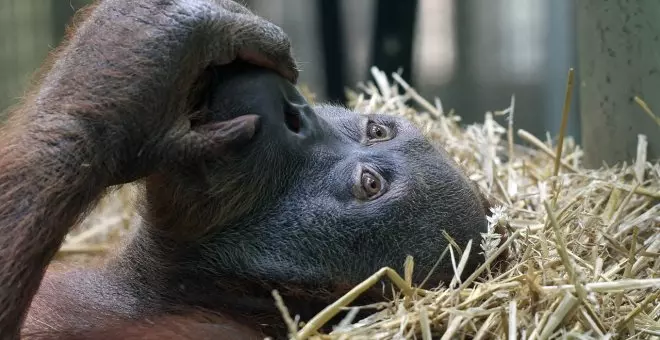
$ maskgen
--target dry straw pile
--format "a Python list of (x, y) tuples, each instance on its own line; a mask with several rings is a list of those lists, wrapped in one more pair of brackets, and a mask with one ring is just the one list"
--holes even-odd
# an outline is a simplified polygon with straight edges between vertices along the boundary
[[(594, 170), (584, 169), (580, 163), (582, 151), (571, 139), (561, 134), (557, 142), (539, 140), (522, 130), (514, 131), (514, 97), (509, 108), (499, 112), (486, 113), (484, 123), (459, 128), (460, 116), (443, 112), (439, 99), (432, 104), (422, 98), (395, 73), (391, 79), (373, 67), (374, 82), (359, 85), (359, 92), (352, 93), (352, 107), (364, 112), (380, 112), (404, 116), (419, 124), (431, 139), (441, 143), (495, 204), (489, 232), (463, 249), (450, 244), (442, 261), (451, 261), (457, 273), (461, 272), (466, 259), (472, 256), (482, 256), (484, 264), (464, 281), (457, 279), (433, 290), (422, 290), (410, 286), (409, 275), (414, 268), (414, 259), (408, 259), (406, 273), (397, 273), (385, 267), (311, 320), (299, 320), (289, 315), (278, 295), (274, 295), (294, 338), (341, 339), (537, 339), (563, 338), (586, 339), (660, 339), (660, 164), (647, 163), (645, 137), (641, 135), (635, 163)], [(97, 251), (102, 253), (107, 248), (98, 240), (117, 239), (120, 231), (127, 230), (136, 214), (126, 204), (132, 196), (130, 187), (109, 195), (81, 228), (70, 235), (62, 249), (64, 253)], [(387, 300), (368, 318), (360, 320), (352, 318), (361, 306), (350, 306), (352, 299), (381, 280), (390, 280), (399, 289), (393, 297)], [(340, 310), (349, 310), (346, 318), (329, 334), (320, 334), (315, 331)], [(504, 250), (509, 251), (505, 267), (496, 270), (489, 265)], [(499, 248), (499, 237), (491, 231), (499, 225), (508, 229), (508, 240)], [(528, 143), (528, 148), (512, 144), (514, 132)], [(410, 109), (409, 102), (417, 102), (425, 112)]]

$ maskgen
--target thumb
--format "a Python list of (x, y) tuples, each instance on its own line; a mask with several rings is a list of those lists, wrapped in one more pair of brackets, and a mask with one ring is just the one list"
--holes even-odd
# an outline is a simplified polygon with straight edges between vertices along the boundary
[(198, 126), (193, 129), (195, 132), (212, 139), (215, 148), (206, 151), (212, 154), (220, 152), (221, 153), (234, 149), (239, 148), (251, 141), (258, 130), (260, 125), (259, 123), (260, 119), (259, 115), (247, 114), (226, 121), (214, 122)]

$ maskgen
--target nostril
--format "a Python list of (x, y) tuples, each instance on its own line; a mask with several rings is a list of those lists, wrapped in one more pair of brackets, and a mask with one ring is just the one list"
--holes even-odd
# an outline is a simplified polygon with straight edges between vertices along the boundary
[(301, 126), (301, 118), (299, 113), (292, 110), (285, 110), (285, 123), (288, 129), (295, 133), (299, 133)]

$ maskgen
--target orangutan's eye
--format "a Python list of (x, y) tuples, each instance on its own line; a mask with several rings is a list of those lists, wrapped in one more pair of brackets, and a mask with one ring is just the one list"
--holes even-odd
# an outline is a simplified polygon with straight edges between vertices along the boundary
[(371, 170), (363, 167), (360, 171), (359, 177), (355, 184), (353, 188), (354, 192), (354, 196), (361, 200), (371, 200), (376, 198), (380, 196), (385, 192), (387, 188), (387, 184), (384, 178), (377, 173)]
[(389, 128), (383, 125), (380, 125), (370, 121), (367, 125), (367, 136), (370, 141), (374, 141), (385, 140), (390, 138), (390, 132)]

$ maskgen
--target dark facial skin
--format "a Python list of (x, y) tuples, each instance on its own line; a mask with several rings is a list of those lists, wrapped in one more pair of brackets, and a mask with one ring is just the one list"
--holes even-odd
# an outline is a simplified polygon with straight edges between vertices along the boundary
[[(271, 71), (248, 66), (217, 75), (223, 82), (216, 88), (217, 98), (211, 98), (210, 106), (215, 120), (226, 120), (238, 115), (256, 113), (262, 118), (261, 127), (256, 138), (236, 161), (226, 165), (209, 164), (203, 180), (181, 183), (187, 192), (209, 195), (228, 178), (240, 173), (254, 184), (246, 184), (254, 198), (248, 214), (214, 225), (200, 255), (203, 266), (219, 272), (298, 285), (354, 285), (385, 265), (401, 272), (406, 255), (414, 256), (418, 283), (427, 274), (447, 244), (441, 232), (446, 230), (463, 248), (470, 238), (477, 243), (486, 226), (485, 214), (477, 193), (446, 152), (427, 141), (418, 129), (405, 119), (386, 115), (361, 115), (343, 108), (326, 105), (310, 107), (292, 85)], [(434, 275), (435, 282), (450, 280), (453, 274), (449, 261), (444, 261)], [(219, 197), (216, 204), (223, 207), (227, 198)]]

